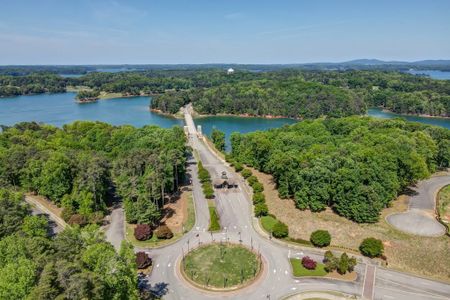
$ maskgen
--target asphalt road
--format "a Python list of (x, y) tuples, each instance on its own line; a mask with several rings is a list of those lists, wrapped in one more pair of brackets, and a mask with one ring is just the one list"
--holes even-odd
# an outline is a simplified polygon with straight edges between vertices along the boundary
[(420, 182), (414, 187), (412, 189), (414, 193), (409, 200), (409, 207), (407, 212), (389, 215), (386, 219), (391, 225), (400, 230), (409, 233), (424, 236), (440, 236), (445, 234), (446, 230), (444, 226), (436, 220), (435, 208), (436, 204), (436, 197), (439, 190), (445, 186), (450, 184), (450, 176), (436, 176)]
[[(193, 182), (193, 195), (196, 213), (196, 222), (193, 229), (173, 244), (155, 249), (142, 249), (136, 248), (136, 251), (147, 251), (153, 259), (153, 270), (148, 279), (149, 284), (154, 293), (161, 295), (165, 299), (193, 299), (197, 300), (208, 299), (280, 299), (286, 296), (305, 291), (324, 291), (333, 290), (361, 297), (363, 292), (363, 285), (373, 289), (374, 299), (450, 299), (450, 285), (371, 266), (374, 272), (372, 283), (364, 282), (366, 263), (371, 263), (366, 258), (356, 266), (357, 278), (356, 282), (348, 282), (318, 278), (309, 278), (297, 279), (292, 277), (289, 261), (289, 257), (302, 257), (306, 255), (319, 260), (322, 256), (318, 250), (307, 248), (288, 246), (278, 241), (270, 240), (266, 233), (261, 232), (257, 224), (257, 220), (252, 216), (250, 196), (241, 179), (212, 153), (206, 145), (197, 137), (189, 106), (185, 111), (185, 118), (190, 136), (189, 142), (193, 149), (197, 151), (204, 166), (213, 174), (220, 174), (224, 169), (241, 181), (238, 189), (217, 191), (215, 200), (223, 230), (218, 233), (211, 234), (207, 230), (209, 223), (209, 215), (207, 201), (204, 197), (201, 189), (201, 185), (197, 177), (197, 166), (190, 161), (188, 170)], [(184, 254), (200, 245), (220, 240), (243, 244), (260, 253), (265, 262), (262, 274), (258, 280), (248, 287), (238, 291), (223, 293), (209, 292), (195, 288), (184, 280), (179, 272), (179, 265)], [(118, 241), (123, 239), (123, 232), (114, 231)]]

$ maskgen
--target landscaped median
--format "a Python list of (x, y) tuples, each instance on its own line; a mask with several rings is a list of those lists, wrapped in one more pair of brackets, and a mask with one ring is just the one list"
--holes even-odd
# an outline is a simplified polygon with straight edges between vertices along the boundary
[[(185, 208), (183, 222), (181, 226), (177, 226), (176, 230), (172, 230), (166, 225), (161, 225), (155, 228), (149, 225), (143, 224), (133, 224), (125, 223), (125, 235), (127, 240), (135, 246), (140, 247), (152, 248), (164, 246), (173, 243), (183, 236), (184, 234), (192, 229), (195, 223), (195, 208), (192, 193), (189, 191), (185, 193), (183, 201), (188, 201)], [(165, 223), (170, 223), (171, 221), (169, 217)]]
[(263, 268), (260, 255), (254, 252), (250, 249), (241, 245), (228, 243), (213, 243), (198, 247), (197, 249), (192, 250), (183, 257), (180, 268), (183, 276), (187, 281), (196, 286), (207, 290), (218, 291), (222, 291), (235, 290), (251, 284), (258, 276)]
[(349, 281), (353, 281), (357, 279), (357, 274), (354, 270), (357, 263), (356, 259), (353, 257), (349, 257), (345, 252), (339, 256), (335, 256), (334, 252), (326, 251), (322, 262), (317, 261), (307, 256), (300, 258), (289, 258), (293, 276), (296, 277), (323, 277), (340, 280)]

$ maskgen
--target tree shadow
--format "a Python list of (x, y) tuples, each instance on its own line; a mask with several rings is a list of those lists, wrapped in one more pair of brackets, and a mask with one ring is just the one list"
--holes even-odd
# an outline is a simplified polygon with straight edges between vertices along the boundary
[(409, 196), (414, 196), (419, 194), (418, 192), (410, 187), (406, 187), (399, 193), (402, 194)]

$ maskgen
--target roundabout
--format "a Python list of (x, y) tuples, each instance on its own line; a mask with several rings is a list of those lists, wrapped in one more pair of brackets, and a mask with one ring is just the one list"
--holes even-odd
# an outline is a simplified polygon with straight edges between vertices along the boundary
[(259, 276), (263, 268), (263, 264), (261, 255), (242, 245), (230, 243), (210, 243), (192, 250), (183, 257), (180, 264), (180, 271), (185, 280), (191, 284), (199, 288), (211, 291), (233, 291), (251, 285)]

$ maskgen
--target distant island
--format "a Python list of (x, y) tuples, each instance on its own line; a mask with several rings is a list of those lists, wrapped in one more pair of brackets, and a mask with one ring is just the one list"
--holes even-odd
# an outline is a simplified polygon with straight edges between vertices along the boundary
[(97, 90), (90, 91), (84, 90), (78, 92), (75, 98), (77, 102), (81, 103), (85, 103), (94, 102), (98, 100), (100, 95), (100, 92)]

